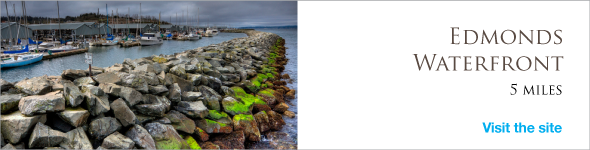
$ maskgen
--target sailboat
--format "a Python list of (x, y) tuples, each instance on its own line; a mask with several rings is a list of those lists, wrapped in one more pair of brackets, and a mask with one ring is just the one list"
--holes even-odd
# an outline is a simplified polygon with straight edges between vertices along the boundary
[[(6, 59), (1, 59), (0, 62), (0, 68), (16, 67), (31, 64), (39, 61), (43, 59), (43, 54), (26, 54), (24, 55), (15, 55)], [(25, 53), (29, 52), (29, 46), (27, 45), (25, 46), (24, 46), (23, 50), (17, 51), (5, 51), (4, 54), (12, 54)]]

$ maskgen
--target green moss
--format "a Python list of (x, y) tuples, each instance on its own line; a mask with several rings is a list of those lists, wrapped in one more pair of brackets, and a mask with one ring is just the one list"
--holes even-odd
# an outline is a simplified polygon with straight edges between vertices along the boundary
[(201, 149), (201, 148), (195, 139), (191, 136), (187, 136), (187, 138), (185, 138), (185, 140), (188, 144), (191, 149)]
[(206, 119), (207, 123), (207, 124), (211, 125), (212, 124), (217, 124), (221, 126), (219, 127), (223, 127), (228, 126), (226, 124), (218, 122), (212, 120)]
[(275, 91), (271, 89), (267, 89), (260, 91), (256, 94), (265, 96), (270, 97), (274, 97), (274, 93)]
[(261, 88), (267, 88), (268, 87), (267, 84), (263, 84), (262, 83)]
[(165, 141), (161, 141), (157, 142), (157, 149), (182, 149), (182, 143), (181, 145), (180, 141), (172, 140), (163, 140)]
[(236, 121), (244, 120), (251, 121), (253, 120), (253, 116), (251, 115), (237, 114), (239, 115), (236, 115), (232, 118)]
[(261, 82), (257, 80), (254, 80), (252, 83), (255, 85), (253, 86), (260, 87), (261, 86)]
[(221, 112), (221, 113), (216, 110), (209, 110), (209, 118), (214, 119), (216, 120), (221, 118), (228, 117), (228, 116), (225, 112)]
[(242, 88), (238, 87), (232, 87), (232, 90), (234, 90), (235, 96), (236, 98), (240, 98), (243, 102), (243, 103), (238, 102), (229, 107), (231, 111), (243, 113), (248, 112), (250, 107), (254, 104), (267, 104), (259, 98), (251, 94), (246, 93)]

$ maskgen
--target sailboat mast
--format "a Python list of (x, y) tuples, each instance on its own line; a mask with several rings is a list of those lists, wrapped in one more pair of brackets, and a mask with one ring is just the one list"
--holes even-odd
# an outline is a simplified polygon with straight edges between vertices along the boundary
[(128, 37), (130, 33), (129, 28), (129, 18), (130, 8), (128, 7), (127, 21), (127, 37)]
[(12, 41), (11, 43), (12, 38), (12, 34), (11, 31), (12, 31), (10, 23), (10, 17), (8, 12), (8, 8), (7, 1), (5, 1), (5, 5), (8, 19), (8, 23), (9, 33), (10, 35), (9, 46), (12, 47)]
[[(141, 2), (140, 5), (140, 17), (139, 15), (140, 21), (140, 25), (141, 23), (142, 18), (141, 13)], [(141, 28), (139, 28), (141, 34), (142, 31)]]
[(61, 24), (59, 10), (59, 1), (57, 1), (58, 13), (58, 24), (60, 37), (60, 41), (62, 39), (61, 28)]

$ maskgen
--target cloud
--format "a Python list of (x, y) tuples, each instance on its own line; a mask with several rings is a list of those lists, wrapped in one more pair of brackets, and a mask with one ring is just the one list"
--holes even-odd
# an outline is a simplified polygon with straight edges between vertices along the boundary
[[(173, 23), (184, 25), (186, 17), (188, 24), (197, 24), (197, 7), (199, 11), (199, 25), (215, 25), (248, 26), (264, 26), (293, 25), (297, 25), (297, 2), (291, 1), (239, 1), (235, 2), (225, 1), (145, 1), (142, 2), (138, 1), (60, 1), (60, 17), (65, 19), (65, 16), (77, 16), (84, 13), (96, 13), (99, 9), (101, 14), (106, 14), (106, 6), (108, 3), (108, 12), (110, 16), (112, 11), (117, 11), (121, 15), (127, 14), (129, 9), (132, 16), (140, 13), (140, 2), (141, 4), (141, 14), (144, 16), (153, 16), (157, 18), (161, 11), (162, 21), (168, 21), (172, 20)], [(58, 14), (57, 9), (57, 2), (53, 1), (26, 1), (27, 15), (32, 16), (57, 18)], [(17, 15), (22, 15), (21, 1), (8, 2), (9, 7), (8, 10), (10, 15), (14, 16), (12, 4), (15, 4)], [(2, 1), (1, 10), (1, 15), (5, 17), (6, 12), (4, 3)], [(181, 19), (183, 14), (185, 19)], [(187, 8), (188, 10), (188, 17), (187, 16)], [(178, 17), (175, 16), (178, 12)]]

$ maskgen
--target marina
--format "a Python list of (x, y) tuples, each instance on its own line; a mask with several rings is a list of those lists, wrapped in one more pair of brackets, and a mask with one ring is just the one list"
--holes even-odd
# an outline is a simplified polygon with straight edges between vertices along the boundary
[[(12, 15), (2, 19), (2, 30), (0, 58), (0, 99), (2, 103), (2, 149), (41, 149), (45, 148), (78, 149), (297, 149), (298, 134), (297, 117), (297, 29), (290, 26), (286, 28), (233, 28), (228, 25), (219, 25), (219, 14), (207, 14), (206, 26), (199, 26), (199, 9), (191, 2), (170, 2), (184, 5), (186, 9), (179, 9), (181, 15), (173, 22), (170, 16), (166, 22), (161, 17), (161, 12), (153, 11), (159, 2), (141, 2), (138, 7), (127, 8), (127, 15), (120, 15), (118, 9), (108, 9), (113, 5), (122, 7), (123, 2), (109, 2), (94, 13), (83, 13), (73, 18), (66, 13), (66, 18), (60, 17), (60, 3), (71, 11), (74, 2), (33, 2), (37, 7), (57, 4), (57, 19), (48, 18), (20, 19), (17, 13), (16, 2), (4, 3), (4, 7), (12, 7)], [(231, 5), (217, 5), (213, 2), (205, 2), (197, 6), (224, 7)], [(24, 0), (21, 4), (22, 16), (28, 16)], [(291, 10), (296, 10), (296, 3), (288, 2), (286, 6)], [(254, 3), (246, 2), (255, 5), (247, 7), (260, 7), (269, 2)], [(237, 3), (219, 2), (233, 5), (238, 14), (245, 11), (236, 9)], [(262, 22), (258, 21), (244, 21), (242, 25)], [(205, 7), (206, 12), (212, 12), (210, 7)], [(261, 12), (263, 18), (270, 12)], [(217, 21), (208, 25), (211, 18)], [(128, 13), (137, 10), (139, 14)], [(223, 18), (229, 20), (237, 18)]]

